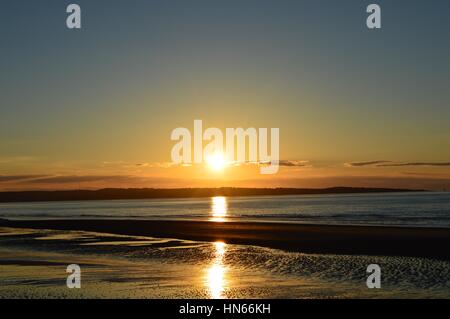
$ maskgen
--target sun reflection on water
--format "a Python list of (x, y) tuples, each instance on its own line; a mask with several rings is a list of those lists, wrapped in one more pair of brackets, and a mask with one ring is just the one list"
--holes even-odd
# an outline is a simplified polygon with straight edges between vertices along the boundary
[(224, 256), (226, 252), (226, 244), (223, 242), (214, 242), (215, 256), (213, 260), (212, 264), (207, 270), (207, 284), (209, 291), (211, 299), (223, 299), (224, 297), (223, 293), (225, 289), (226, 285), (226, 269), (224, 265)]
[(211, 213), (212, 217), (210, 219), (211, 221), (218, 222), (224, 222), (226, 219), (228, 207), (226, 197), (221, 196), (217, 196), (212, 198), (211, 207)]
[[(224, 291), (227, 283), (226, 276), (226, 268), (224, 264), (224, 258), (227, 248), (226, 243), (221, 241), (213, 242), (214, 248), (214, 257), (210, 265), (207, 270), (206, 281), (210, 296), (213, 299), (224, 299)], [(216, 196), (211, 199), (211, 214), (210, 221), (217, 222), (222, 222), (226, 221), (228, 206), (226, 197), (220, 196)]]

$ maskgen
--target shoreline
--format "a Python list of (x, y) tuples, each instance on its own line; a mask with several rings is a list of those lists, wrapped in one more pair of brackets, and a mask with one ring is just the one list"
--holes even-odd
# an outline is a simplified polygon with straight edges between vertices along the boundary
[(260, 246), (288, 251), (315, 254), (365, 255), (414, 257), (419, 257), (444, 260), (450, 260), (450, 251), (444, 248), (450, 246), (450, 228), (420, 228), (388, 226), (367, 226), (323, 225), (286, 223), (230, 222), (194, 221), (176, 221), (91, 219), (89, 220), (35, 220), (31, 221), (19, 220), (0, 220), (0, 227), (86, 231), (124, 235), (163, 238), (173, 238), (187, 240), (212, 242), (221, 241), (231, 244)]
[(152, 188), (136, 189), (124, 189), (118, 188), (91, 190), (70, 190), (48, 191), (14, 191), (0, 192), (0, 203), (50, 202), (67, 201), (119, 200), (167, 199), (198, 198), (221, 196), (229, 197), (252, 196), (274, 196), (297, 195), (329, 195), (352, 194), (371, 194), (394, 193), (430, 192), (422, 189), (369, 188), (357, 187), (304, 188), (244, 188), (222, 187), (220, 188), (185, 188), (163, 189)]

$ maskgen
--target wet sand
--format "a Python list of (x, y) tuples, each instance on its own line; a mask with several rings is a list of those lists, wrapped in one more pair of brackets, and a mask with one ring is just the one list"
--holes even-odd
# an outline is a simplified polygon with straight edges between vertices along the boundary
[(148, 236), (162, 238), (174, 238), (188, 240), (216, 242), (221, 241), (231, 244), (253, 245), (295, 252), (323, 254), (367, 255), (416, 257), (421, 257), (445, 260), (450, 260), (450, 251), (446, 248), (450, 246), (450, 229), (442, 228), (421, 228), (358, 226), (339, 226), (274, 223), (236, 222), (184, 221), (123, 220), (50, 220), (28, 221), (8, 221), (2, 220), (0, 226), (8, 227), (38, 229), (72, 230), (111, 233), (123, 235), (138, 236)]
[[(200, 298), (368, 298), (450, 298), (450, 263), (446, 261), (406, 257), (364, 256), (306, 254), (246, 245), (234, 245), (223, 242), (204, 242), (79, 231), (10, 228), (0, 227), (0, 298)], [(366, 267), (373, 263), (379, 264), (383, 270), (382, 289), (368, 289), (365, 284), (367, 277)], [(81, 267), (81, 289), (68, 289), (66, 285), (67, 274), (66, 266), (74, 263)]]

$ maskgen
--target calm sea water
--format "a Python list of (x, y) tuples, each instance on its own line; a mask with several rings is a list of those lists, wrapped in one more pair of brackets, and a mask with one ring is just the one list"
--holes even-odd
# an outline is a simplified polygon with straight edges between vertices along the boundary
[(56, 202), (30, 203), (16, 203), (0, 204), (0, 218), (17, 219), (68, 218), (72, 219), (83, 218), (170, 219), (206, 220), (223, 221), (266, 221), (335, 224), (399, 225), (408, 226), (450, 227), (450, 192), (432, 192), (418, 193), (353, 194), (329, 195), (285, 196), (234, 197), (230, 198), (222, 197), (187, 199), (122, 200), (100, 201)]

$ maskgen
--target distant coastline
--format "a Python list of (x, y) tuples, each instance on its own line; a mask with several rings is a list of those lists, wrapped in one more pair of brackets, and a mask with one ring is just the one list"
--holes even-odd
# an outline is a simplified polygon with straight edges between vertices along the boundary
[(294, 195), (344, 194), (402, 192), (422, 192), (426, 190), (379, 188), (336, 187), (319, 189), (297, 188), (237, 188), (225, 187), (223, 188), (186, 188), (168, 189), (146, 188), (120, 189), (122, 188), (110, 188), (95, 190), (72, 190), (50, 191), (22, 191), (0, 192), (0, 203), (19, 202), (69, 201), (102, 200), (120, 200), (143, 199), (172, 198), (196, 198), (218, 196), (226, 196), (230, 197), (239, 196), (271, 196)]

